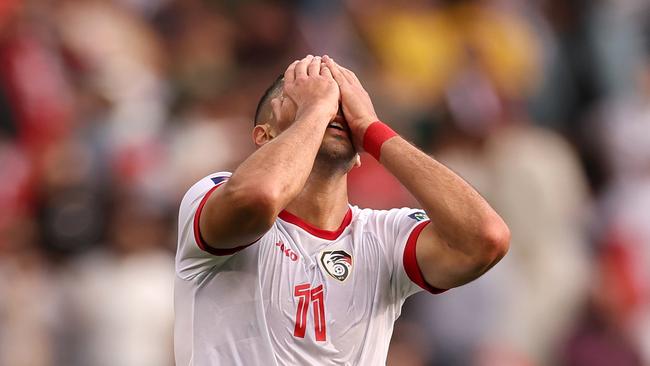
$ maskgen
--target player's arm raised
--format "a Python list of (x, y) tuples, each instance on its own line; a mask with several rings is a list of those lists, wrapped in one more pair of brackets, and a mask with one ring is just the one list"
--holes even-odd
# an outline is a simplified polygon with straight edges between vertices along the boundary
[[(386, 140), (380, 148), (380, 161), (415, 197), (425, 210), (432, 222), (420, 233), (416, 247), (416, 258), (425, 279), (430, 285), (442, 289), (457, 287), (473, 280), (487, 271), (505, 255), (509, 247), (510, 235), (509, 229), (502, 219), (472, 187), (456, 174), (400, 137), (396, 136)], [(332, 59), (325, 57), (325, 61), (332, 71), (334, 77), (340, 86), (343, 110), (358, 148), (363, 146), (363, 139), (369, 125), (378, 120), (370, 99), (354, 73), (335, 64)]]
[(232, 248), (248, 244), (262, 236), (272, 225), (280, 211), (301, 191), (310, 173), (327, 126), (338, 110), (339, 89), (327, 67), (322, 67), (320, 57), (308, 57), (292, 63), (284, 73), (283, 98), (274, 98), (271, 103), (276, 125), (257, 126), (253, 132), (253, 137), (259, 148), (236, 169), (229, 180), (209, 197), (201, 213), (199, 222), (201, 234), (207, 244), (218, 249)]

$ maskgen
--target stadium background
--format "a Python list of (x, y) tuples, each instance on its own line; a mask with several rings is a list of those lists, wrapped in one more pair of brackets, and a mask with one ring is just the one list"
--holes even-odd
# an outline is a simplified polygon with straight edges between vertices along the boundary
[[(1, 0), (0, 5), (0, 366), (79, 365), (163, 366), (172, 364), (172, 294), (176, 212), (181, 196), (191, 183), (214, 170), (232, 169), (253, 150), (249, 137), (256, 102), (267, 85), (294, 59), (309, 53), (328, 54), (355, 71), (368, 88), (380, 115), (397, 130), (469, 180), (504, 216), (513, 234), (510, 254), (493, 271), (474, 283), (441, 296), (416, 296), (408, 301), (395, 330), (388, 365), (585, 365), (650, 365), (650, 3), (646, 0), (468, 0), (464, 1), (330, 0), (279, 1), (125, 0)], [(364, 157), (364, 166), (350, 175), (351, 203), (378, 208), (413, 205), (413, 199), (373, 161)]]

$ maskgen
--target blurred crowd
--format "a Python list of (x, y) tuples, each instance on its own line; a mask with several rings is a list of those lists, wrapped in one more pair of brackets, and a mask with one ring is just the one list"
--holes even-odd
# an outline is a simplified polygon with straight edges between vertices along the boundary
[[(250, 134), (255, 107), (263, 91), (290, 62), (306, 54), (327, 54), (358, 73), (383, 120), (469, 181), (502, 215), (512, 230), (511, 250), (504, 260), (480, 280), (438, 296), (420, 294), (410, 298), (396, 327), (387, 364), (417, 366), (650, 365), (650, 2), (646, 0), (300, 0), (0, 0), (0, 366), (159, 366), (172, 365), (173, 288), (177, 206), (190, 184), (213, 171), (232, 170), (253, 150)], [(374, 209), (418, 205), (378, 163), (363, 155), (363, 165), (350, 174), (351, 203)]]

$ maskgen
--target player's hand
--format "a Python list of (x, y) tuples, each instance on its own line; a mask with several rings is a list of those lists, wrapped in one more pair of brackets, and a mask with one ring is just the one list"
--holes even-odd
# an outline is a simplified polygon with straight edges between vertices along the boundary
[(340, 94), (339, 87), (334, 79), (330, 70), (322, 61), (320, 57), (316, 57), (309, 55), (301, 60), (297, 60), (290, 65), (285, 72), (284, 79), (283, 95), (289, 98), (295, 105), (295, 121), (303, 117), (315, 114), (319, 116), (323, 116), (324, 123), (329, 123), (336, 114), (338, 109), (338, 102), (340, 98)]
[(353, 136), (353, 141), (358, 151), (361, 151), (363, 137), (368, 126), (372, 123), (378, 120), (378, 118), (369, 95), (353, 72), (337, 64), (334, 60), (327, 56), (323, 56), (323, 60), (330, 70), (340, 89), (341, 97), (341, 102), (344, 116), (347, 121)]

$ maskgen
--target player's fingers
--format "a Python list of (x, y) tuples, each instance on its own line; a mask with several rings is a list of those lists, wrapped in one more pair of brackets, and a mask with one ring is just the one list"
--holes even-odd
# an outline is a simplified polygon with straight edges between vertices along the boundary
[(346, 68), (342, 66), (337, 64), (341, 71), (344, 76), (348, 82), (353, 83), (358, 80), (353, 72)]
[(343, 83), (347, 83), (347, 79), (346, 78), (343, 74), (339, 67), (334, 61), (334, 60), (327, 56), (326, 57), (325, 55), (324, 60), (333, 77), (337, 82), (340, 86)]
[(329, 78), (333, 78), (332, 73), (329, 68), (326, 64), (322, 64), (321, 67), (320, 74), (324, 76)]
[(296, 60), (292, 63), (291, 63), (285, 71), (284, 76), (284, 81), (287, 82), (292, 82), (295, 78), (295, 68), (299, 61), (300, 60)]
[(308, 55), (297, 63), (295, 67), (295, 76), (296, 78), (305, 77), (307, 76), (307, 68), (313, 57), (312, 55)]
[(345, 80), (345, 81), (349, 83), (352, 83), (356, 80), (348, 74), (352, 73), (349, 70), (335, 62), (333, 59), (331, 59), (333, 64), (340, 70), (342, 76)]
[(311, 61), (308, 67), (308, 75), (313, 76), (319, 75), (320, 74), (321, 64), (321, 59), (318, 55), (311, 60)]
[(353, 83), (351, 82), (359, 83), (359, 79), (357, 77), (355, 73), (350, 70), (346, 68), (342, 67), (342, 70), (349, 82)]

